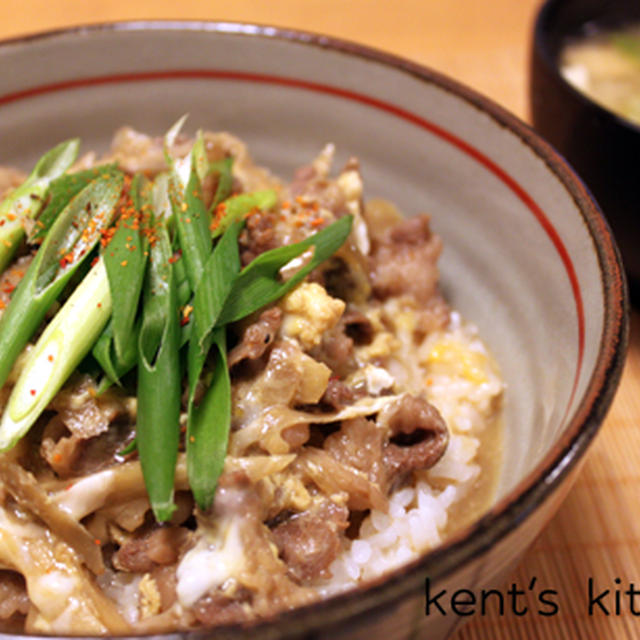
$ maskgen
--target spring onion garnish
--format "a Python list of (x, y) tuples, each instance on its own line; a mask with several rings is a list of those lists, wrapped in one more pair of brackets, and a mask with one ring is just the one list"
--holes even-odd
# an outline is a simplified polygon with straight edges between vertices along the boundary
[(111, 296), (103, 260), (98, 261), (47, 326), (34, 347), (28, 354), (21, 373), (11, 394), (0, 423), (0, 452), (9, 449), (26, 433), (88, 352), (105, 325), (111, 312)]
[[(224, 464), (231, 421), (231, 383), (227, 362), (227, 326), (278, 300), (339, 249), (351, 231), (352, 217), (347, 215), (300, 242), (267, 251), (241, 269), (238, 241), (248, 215), (275, 207), (279, 196), (272, 190), (232, 195), (232, 159), (208, 161), (203, 135), (199, 133), (189, 153), (181, 159), (169, 155), (183, 122), (183, 118), (164, 136), (168, 170), (150, 180), (137, 175), (131, 181), (112, 164), (72, 174), (64, 173), (78, 150), (76, 141), (41, 160), (30, 178), (31, 186), (18, 188), (11, 197), (34, 193), (35, 177), (47, 176), (46, 205), (26, 242), (41, 245), (0, 320), (0, 386), (5, 383), (18, 356), (59, 297), (62, 304), (26, 357), (0, 422), (0, 451), (10, 448), (23, 436), (90, 350), (106, 374), (98, 391), (113, 383), (128, 384), (125, 374), (137, 366), (137, 421), (135, 445), (127, 449), (127, 455), (137, 449), (152, 510), (158, 522), (169, 521), (175, 509), (173, 492), (177, 457), (181, 445), (180, 414), (183, 380), (188, 386), (185, 442), (189, 485), (200, 510), (210, 509)], [(211, 174), (217, 174), (217, 186), (211, 207), (204, 206), (201, 183)], [(92, 268), (83, 266), (89, 255), (96, 256)], [(100, 239), (101, 253), (93, 251)]]
[[(130, 191), (134, 208), (133, 219), (126, 215), (123, 226), (126, 230), (117, 229), (109, 245), (110, 249), (107, 255), (111, 259), (114, 269), (113, 286), (119, 288), (125, 300), (126, 309), (121, 312), (124, 328), (121, 329), (121, 347), (117, 352), (114, 343), (114, 328), (112, 320), (107, 326), (93, 348), (92, 353), (102, 368), (106, 375), (98, 385), (98, 393), (102, 393), (114, 383), (119, 383), (120, 379), (136, 366), (138, 355), (138, 340), (140, 317), (133, 323), (132, 314), (138, 306), (140, 297), (140, 287), (143, 281), (148, 250), (148, 237), (153, 231), (148, 228), (149, 212), (152, 211), (156, 220), (163, 220), (169, 230), (175, 226), (169, 196), (169, 173), (162, 173), (157, 175), (152, 183), (140, 177), (135, 177), (132, 182)], [(191, 292), (182, 261), (174, 259), (174, 276), (176, 281), (178, 304), (182, 306), (187, 303), (191, 296)], [(130, 263), (127, 251), (138, 254)], [(119, 260), (115, 255), (119, 245), (122, 256)], [(144, 261), (139, 259), (140, 252)], [(114, 309), (118, 304), (114, 301)]]
[(24, 236), (23, 218), (35, 218), (41, 210), (50, 184), (53, 180), (64, 173), (73, 163), (77, 157), (79, 146), (79, 139), (73, 139), (62, 143), (52, 149), (42, 156), (26, 180), (7, 197), (0, 204), (0, 271), (4, 270), (12, 258)]
[(181, 307), (185, 305), (191, 297), (192, 293), (185, 267), (185, 262), (180, 259), (181, 254), (181, 250), (175, 230), (175, 220), (172, 207), (170, 193), (170, 177), (168, 173), (161, 173), (154, 179), (152, 190), (152, 208), (156, 217), (165, 221), (168, 230), (173, 239), (173, 246), (175, 254), (173, 261), (176, 283), (178, 299), (178, 303)]
[[(344, 216), (332, 224), (302, 241), (291, 245), (286, 245), (263, 253), (245, 267), (239, 275), (218, 319), (219, 325), (236, 321), (277, 300), (299, 283), (315, 268), (339, 249), (350, 233), (353, 220), (351, 216)], [(299, 269), (288, 279), (284, 281), (279, 277), (281, 268), (308, 250), (313, 252), (308, 261), (302, 263)]]
[[(278, 299), (298, 283), (314, 268), (338, 249), (346, 240), (352, 225), (352, 218), (347, 216), (301, 242), (265, 252), (240, 272), (237, 239), (243, 223), (238, 221), (232, 224), (219, 241), (206, 264), (192, 303), (193, 308), (188, 355), (188, 373), (189, 391), (186, 447), (189, 482), (197, 504), (205, 511), (212, 503), (218, 478), (223, 469), (231, 418), (230, 383), (226, 360), (226, 324), (231, 321), (227, 317), (237, 320)], [(288, 280), (282, 282), (279, 276), (281, 267), (310, 250), (314, 252)], [(154, 472), (164, 478), (162, 495), (167, 496), (168, 477), (173, 477), (173, 467), (160, 456), (156, 455)], [(195, 402), (196, 385), (203, 382), (203, 369), (208, 356), (213, 365), (211, 378), (207, 383), (200, 403)], [(151, 479), (147, 488), (151, 496), (156, 488)], [(242, 292), (247, 286), (254, 296), (245, 297)]]
[(143, 283), (148, 252), (148, 238), (143, 232), (145, 217), (148, 218), (151, 206), (151, 184), (140, 175), (136, 175), (131, 183), (129, 194), (121, 208), (120, 216), (104, 256), (105, 265), (113, 298), (113, 309), (111, 321), (98, 340), (93, 350), (93, 354), (107, 374), (112, 382), (118, 382), (120, 376), (118, 374), (124, 363), (135, 363), (137, 355), (137, 331), (135, 327), (136, 319)]
[(198, 135), (191, 151), (186, 157), (178, 160), (172, 159), (168, 152), (171, 141), (177, 136), (182, 120), (166, 135), (165, 155), (171, 168), (169, 194), (176, 224), (179, 243), (182, 249), (185, 269), (192, 291), (194, 291), (201, 277), (205, 263), (211, 251), (211, 241), (209, 231), (210, 217), (202, 199), (201, 181), (208, 170), (208, 163), (202, 135)]
[(225, 201), (216, 207), (213, 221), (211, 223), (211, 234), (214, 239), (223, 234), (226, 229), (235, 221), (241, 219), (255, 209), (260, 210), (268, 210), (275, 206), (277, 202), (277, 193), (271, 189), (266, 190), (260, 190), (248, 193), (240, 194), (230, 197)]
[(17, 357), (40, 325), (50, 307), (62, 292), (65, 286), (89, 254), (111, 222), (116, 204), (122, 189), (122, 174), (101, 177), (90, 183), (69, 203), (56, 220), (16, 289), (10, 302), (0, 319), (0, 385), (4, 384)]
[(233, 184), (232, 168), (233, 162), (233, 157), (226, 157), (219, 161), (210, 164), (209, 170), (217, 174), (218, 178), (216, 192), (210, 208), (211, 214), (219, 204), (231, 196)]
[(151, 244), (151, 258), (145, 286), (142, 322), (138, 345), (138, 404), (136, 440), (146, 487), (154, 514), (158, 521), (168, 521), (176, 507), (173, 501), (174, 478), (180, 435), (179, 422), (182, 373), (180, 365), (179, 346), (180, 335), (178, 310), (171, 258), (172, 254), (168, 233), (163, 225), (157, 224), (155, 242)]
[(197, 505), (202, 510), (207, 510), (212, 504), (218, 479), (222, 471), (227, 450), (231, 419), (231, 385), (226, 356), (226, 328), (220, 327), (213, 331), (210, 338), (214, 353), (212, 360), (212, 378), (204, 397), (198, 406), (191, 409), (187, 434), (187, 468), (190, 487)]
[[(189, 344), (188, 359), (189, 398), (187, 432), (187, 464), (189, 481), (195, 500), (202, 510), (207, 509), (213, 500), (216, 484), (223, 467), (230, 424), (231, 409), (230, 402), (230, 383), (226, 360), (226, 331), (224, 326), (214, 330), (219, 315), (234, 284), (240, 268), (240, 260), (237, 240), (242, 224), (235, 221), (219, 241), (206, 264), (204, 273), (193, 298), (193, 328)], [(196, 405), (194, 398), (197, 385), (200, 379), (207, 355), (213, 343), (216, 347), (213, 369), (213, 378), (200, 403)]]
[(91, 182), (99, 178), (121, 173), (116, 164), (109, 164), (95, 167), (85, 170), (70, 174), (64, 174), (52, 181), (49, 187), (46, 205), (42, 211), (28, 236), (29, 242), (36, 243), (42, 240), (47, 234), (52, 224), (70, 201), (74, 197)]

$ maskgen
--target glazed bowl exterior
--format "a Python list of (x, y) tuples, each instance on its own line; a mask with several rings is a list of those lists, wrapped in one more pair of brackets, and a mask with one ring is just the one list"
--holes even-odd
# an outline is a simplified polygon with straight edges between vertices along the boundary
[[(80, 135), (85, 149), (106, 149), (113, 131), (124, 123), (158, 136), (187, 111), (190, 126), (231, 131), (246, 141), (256, 161), (285, 176), (312, 158), (327, 141), (337, 144), (339, 164), (353, 154), (360, 159), (367, 195), (392, 199), (407, 215), (428, 211), (445, 247), (441, 263), (442, 289), (454, 308), (478, 326), (498, 362), (506, 383), (504, 459), (495, 503), (483, 517), (422, 558), (365, 587), (253, 626), (215, 629), (215, 638), (443, 638), (466, 618), (425, 611), (425, 579), (433, 590), (479, 589), (499, 583), (557, 509), (609, 407), (621, 372), (627, 341), (628, 309), (624, 276), (615, 243), (596, 203), (565, 162), (523, 123), (479, 95), (428, 69), (374, 50), (320, 36), (246, 24), (212, 23), (121, 23), (41, 35), (0, 44), (0, 163), (28, 167), (43, 149), (64, 138)], [(212, 636), (210, 630), (169, 634), (186, 640)]]
[(541, 8), (536, 21), (530, 59), (530, 102), (533, 124), (537, 131), (563, 154), (594, 194), (611, 226), (622, 253), (629, 278), (634, 305), (640, 303), (640, 214), (638, 206), (640, 199), (640, 127), (594, 102), (572, 86), (560, 73), (558, 62), (561, 51), (568, 41), (602, 30), (620, 28), (630, 24), (640, 24), (640, 3), (629, 0), (549, 0)]

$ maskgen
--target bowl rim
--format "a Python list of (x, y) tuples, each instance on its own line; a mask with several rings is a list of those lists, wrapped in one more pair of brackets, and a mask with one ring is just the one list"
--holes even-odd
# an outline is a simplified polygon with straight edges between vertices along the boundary
[[(497, 543), (522, 524), (563, 482), (576, 467), (598, 431), (611, 404), (621, 376), (628, 344), (630, 310), (626, 280), (619, 252), (607, 223), (588, 190), (564, 159), (527, 124), (488, 98), (442, 73), (394, 54), (348, 40), (297, 29), (248, 22), (170, 19), (113, 21), (57, 29), (14, 37), (0, 41), (0, 50), (68, 36), (86, 36), (107, 31), (194, 31), (276, 40), (324, 49), (358, 57), (409, 75), (450, 93), (486, 115), (518, 138), (543, 161), (575, 202), (594, 244), (601, 270), (603, 289), (604, 321), (596, 365), (572, 414), (565, 418), (566, 426), (562, 435), (534, 468), (478, 520), (454, 534), (435, 549), (367, 584), (341, 594), (279, 614), (274, 619), (257, 621), (249, 625), (225, 625), (214, 628), (222, 634), (228, 631), (235, 637), (248, 637), (274, 625), (291, 625), (282, 638), (363, 615), (377, 605), (397, 603), (428, 575), (434, 581), (444, 578)], [(161, 637), (192, 638), (207, 635), (207, 629), (162, 633)], [(364, 596), (368, 596), (363, 607), (355, 603)], [(17, 634), (21, 637), (42, 637), (26, 634)], [(144, 638), (148, 634), (131, 635)]]
[[(581, 91), (566, 79), (560, 71), (558, 55), (553, 55), (552, 37), (550, 28), (554, 23), (555, 13), (564, 0), (545, 0), (538, 11), (534, 21), (533, 36), (533, 48), (538, 58), (544, 65), (546, 70), (572, 97), (576, 101), (585, 108), (593, 109), (599, 118), (612, 123), (626, 130), (632, 135), (640, 135), (640, 125), (622, 116), (600, 103), (594, 100)], [(572, 37), (568, 32), (558, 37), (562, 39)]]

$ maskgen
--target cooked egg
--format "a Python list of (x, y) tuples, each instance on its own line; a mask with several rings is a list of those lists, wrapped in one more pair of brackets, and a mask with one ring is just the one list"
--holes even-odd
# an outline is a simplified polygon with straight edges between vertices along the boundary
[(466, 346), (450, 339), (443, 339), (433, 344), (427, 355), (425, 364), (432, 370), (440, 370), (445, 369), (449, 374), (463, 377), (473, 383), (480, 384), (487, 381), (487, 357), (482, 353), (471, 350)]
[(345, 309), (345, 303), (341, 300), (331, 297), (322, 286), (316, 283), (305, 283), (300, 285), (283, 298), (280, 305), (284, 313), (281, 332), (284, 336), (298, 340), (305, 349), (310, 349), (320, 344), (323, 333), (336, 325)]

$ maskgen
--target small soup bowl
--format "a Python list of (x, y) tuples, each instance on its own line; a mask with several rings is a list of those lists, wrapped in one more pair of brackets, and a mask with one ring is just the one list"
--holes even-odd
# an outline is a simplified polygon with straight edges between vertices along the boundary
[(633, 303), (640, 303), (640, 215), (638, 205), (640, 197), (640, 126), (618, 115), (596, 102), (574, 87), (561, 73), (559, 63), (562, 50), (570, 42), (579, 40), (599, 32), (617, 29), (640, 23), (640, 4), (626, 0), (611, 0), (605, 3), (594, 0), (548, 0), (541, 8), (535, 24), (530, 60), (530, 104), (534, 128), (563, 154), (594, 194), (611, 226), (622, 253), (630, 284)]
[[(493, 503), (479, 519), (418, 559), (356, 589), (248, 626), (219, 627), (215, 638), (445, 638), (466, 618), (451, 610), (450, 599), (440, 601), (447, 615), (426, 606), (426, 584), (432, 594), (467, 589), (475, 593), (500, 583), (561, 504), (610, 405), (620, 377), (627, 344), (628, 306), (625, 279), (615, 242), (592, 196), (565, 161), (530, 128), (482, 96), (431, 70), (375, 50), (322, 36), (248, 24), (158, 22), (113, 24), (55, 32), (0, 44), (0, 68), (7, 70), (0, 91), (0, 163), (28, 168), (44, 149), (67, 137), (80, 136), (86, 149), (106, 149), (113, 131), (124, 123), (159, 136), (186, 111), (193, 126), (231, 131), (246, 141), (257, 161), (285, 177), (330, 141), (337, 145), (339, 162), (352, 155), (359, 157), (367, 193), (394, 201), (408, 215), (428, 211), (445, 247), (441, 263), (442, 290), (452, 306), (478, 327), (500, 366), (506, 385), (502, 470)], [(182, 640), (211, 637), (211, 629), (162, 635)]]

